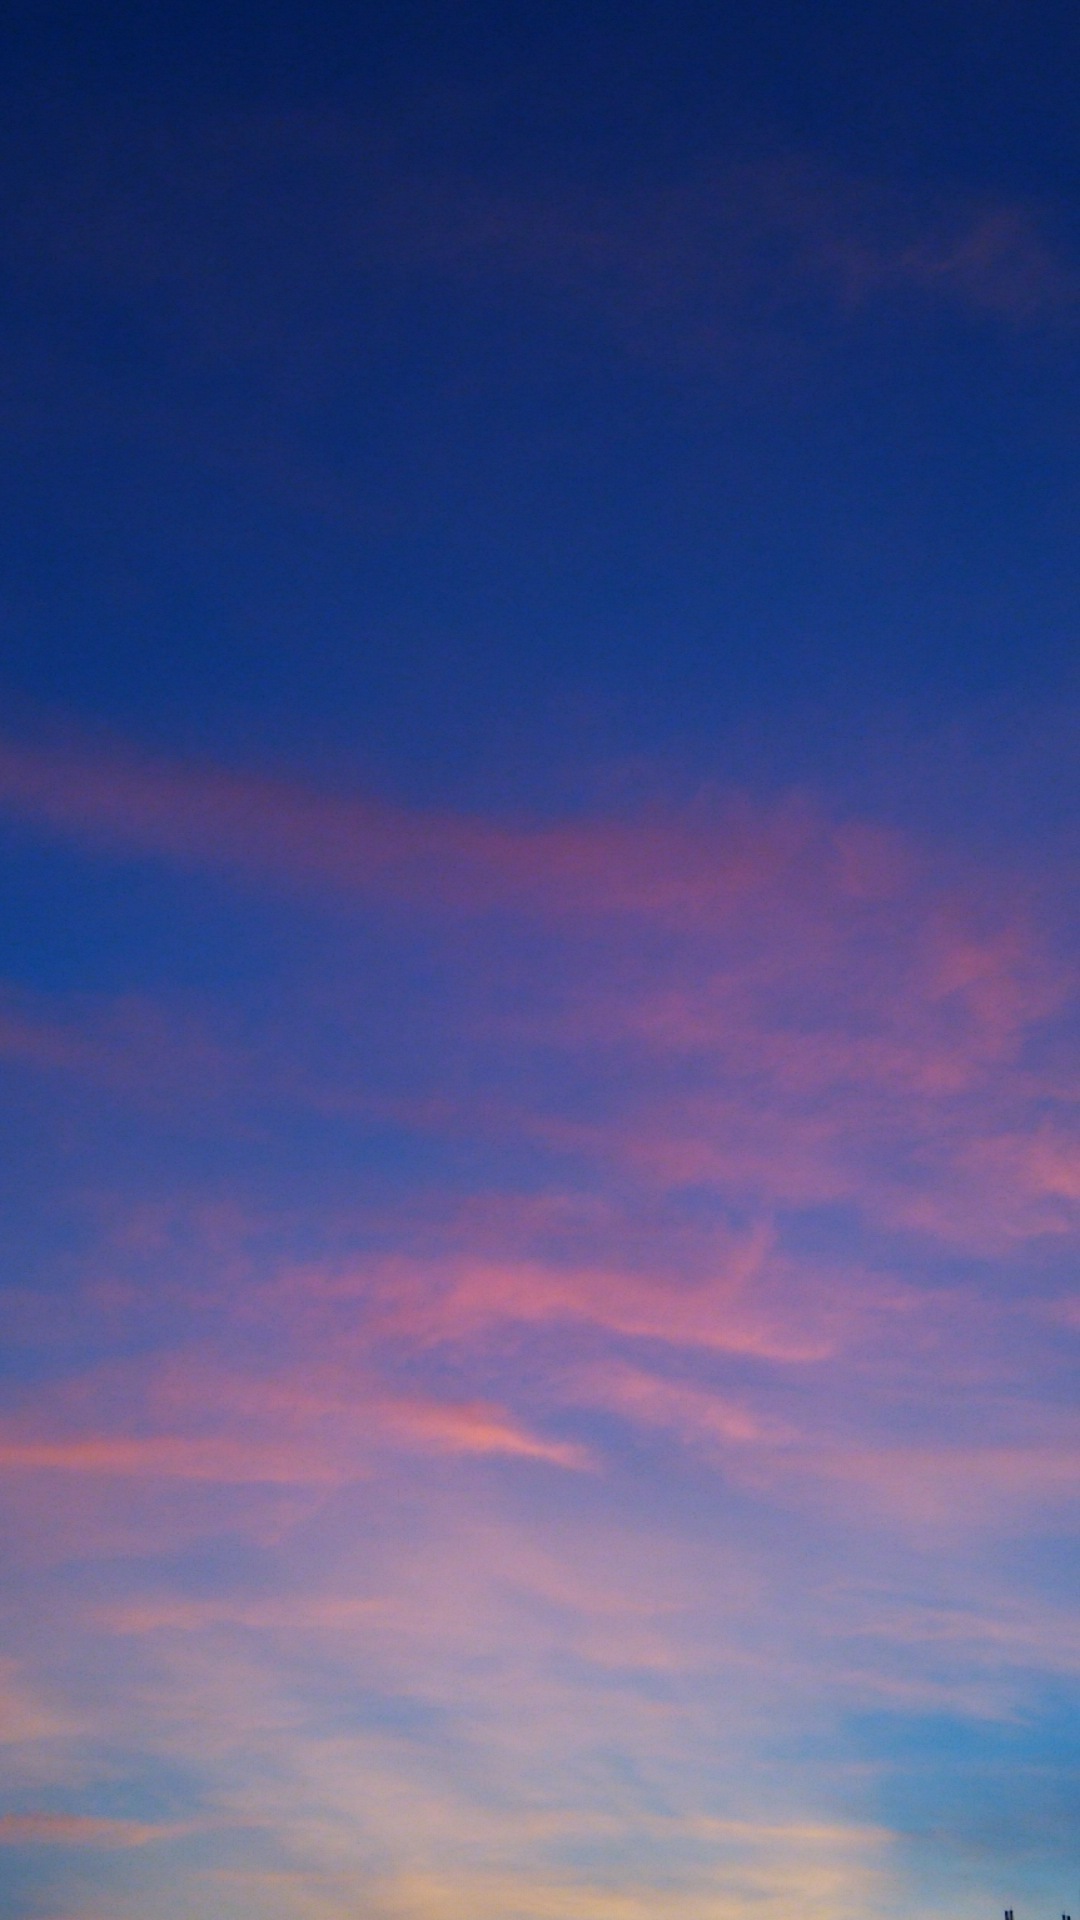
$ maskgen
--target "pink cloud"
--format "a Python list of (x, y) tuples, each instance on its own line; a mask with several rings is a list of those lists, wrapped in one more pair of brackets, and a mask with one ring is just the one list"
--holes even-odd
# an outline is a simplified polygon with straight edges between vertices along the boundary
[(159, 1007), (148, 996), (131, 994), (109, 1000), (84, 996), (54, 1006), (44, 998), (0, 986), (0, 1056), (39, 1072), (68, 1074), (142, 1098), (173, 1098), (197, 1092), (203, 1100), (236, 1085), (246, 1064), (195, 1018)]
[(506, 905), (590, 916), (617, 911), (696, 921), (774, 876), (812, 835), (813, 827), (793, 816), (770, 824), (738, 816), (714, 832), (688, 836), (676, 826), (606, 822), (559, 826), (499, 826), (476, 817), (422, 814), (371, 801), (321, 794), (288, 781), (136, 758), (131, 753), (25, 747), (10, 743), (0, 746), (0, 807), (98, 850), (165, 858), (186, 865), (232, 870), (257, 880), (469, 909)]
[(709, 1449), (752, 1446), (780, 1446), (797, 1438), (789, 1424), (758, 1412), (746, 1401), (680, 1381), (672, 1381), (625, 1364), (606, 1364), (575, 1372), (569, 1384), (569, 1391), (589, 1405), (609, 1408), (636, 1425), (668, 1431), (696, 1446), (708, 1445)]
[(608, 1335), (797, 1364), (819, 1361), (831, 1352), (840, 1329), (828, 1285), (816, 1274), (809, 1283), (772, 1250), (767, 1230), (744, 1236), (715, 1234), (697, 1250), (697, 1272), (687, 1275), (629, 1265), (597, 1266), (510, 1254), (498, 1258), (464, 1254), (416, 1259), (399, 1256), (339, 1267), (290, 1269), (280, 1281), (280, 1303), (313, 1338), (352, 1301), (360, 1311), (349, 1337), (358, 1350), (366, 1352), (374, 1341), (405, 1340), (420, 1352), (438, 1342), (471, 1344), (496, 1328), (595, 1330)]

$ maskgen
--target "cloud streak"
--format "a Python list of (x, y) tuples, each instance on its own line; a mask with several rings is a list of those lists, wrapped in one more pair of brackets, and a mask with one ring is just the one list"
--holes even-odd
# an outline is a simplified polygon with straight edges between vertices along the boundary
[[(1080, 274), (1042, 206), (1016, 195), (973, 192), (944, 182), (928, 189), (843, 171), (809, 150), (742, 155), (721, 149), (697, 165), (638, 186), (537, 174), (513, 180), (423, 153), (390, 130), (337, 112), (243, 113), (148, 134), (134, 119), (56, 148), (53, 176), (35, 183), (33, 242), (13, 208), (8, 253), (17, 273), (86, 286), (136, 309), (165, 295), (199, 356), (256, 361), (302, 353), (317, 309), (321, 344), (335, 365), (344, 345), (332, 310), (342, 290), (378, 289), (391, 298), (419, 278), (466, 302), (495, 300), (509, 288), (605, 328), (632, 349), (723, 370), (761, 350), (762, 332), (790, 348), (819, 310), (835, 318), (913, 307), (1018, 330), (1073, 324)], [(142, 161), (123, 181), (116, 160), (117, 143)], [(287, 199), (280, 190), (283, 172), (294, 184)]]
[(172, 1838), (186, 1830), (130, 1821), (84, 1815), (40, 1813), (0, 1815), (0, 1845), (120, 1848), (141, 1847), (158, 1840)]
[(253, 880), (345, 895), (384, 896), (418, 905), (483, 911), (498, 906), (574, 915), (637, 914), (694, 923), (768, 880), (813, 833), (795, 818), (772, 826), (737, 817), (719, 831), (693, 836), (661, 823), (629, 829), (618, 822), (512, 827), (455, 815), (425, 815), (371, 801), (321, 795), (294, 782), (143, 759), (129, 753), (26, 747), (10, 741), (0, 748), (0, 804), (14, 816), (116, 857), (149, 856), (212, 871), (223, 869)]

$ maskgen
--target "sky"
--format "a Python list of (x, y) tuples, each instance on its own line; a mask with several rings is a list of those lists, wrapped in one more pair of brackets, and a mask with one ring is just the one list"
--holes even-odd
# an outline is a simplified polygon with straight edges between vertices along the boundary
[(996, 1920), (1080, 1913), (1077, 977), (1080, 517), (1080, 20), (1050, 0), (736, 1), (68, 6), (11, 7), (0, 62), (0, 1079), (0, 1634), (0, 1911), (10, 1920)]

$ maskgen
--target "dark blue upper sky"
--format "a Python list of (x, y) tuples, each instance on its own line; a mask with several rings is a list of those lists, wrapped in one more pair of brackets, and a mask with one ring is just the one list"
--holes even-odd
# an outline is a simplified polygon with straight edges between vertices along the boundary
[(583, 780), (632, 780), (642, 760), (685, 778), (874, 783), (898, 738), (937, 796), (958, 754), (976, 764), (1004, 727), (1045, 803), (1030, 742), (1074, 700), (1080, 243), (1075, 210), (1077, 19), (1067, 7), (973, 3), (929, 6), (411, 6), (334, 9), (24, 9), (9, 25), (4, 70), (4, 692), (20, 719), (55, 715), (182, 747), (312, 761), (416, 794), (572, 803)]

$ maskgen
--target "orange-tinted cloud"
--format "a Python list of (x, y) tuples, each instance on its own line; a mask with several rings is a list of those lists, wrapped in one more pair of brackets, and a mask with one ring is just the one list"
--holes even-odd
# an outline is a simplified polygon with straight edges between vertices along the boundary
[(92, 1475), (205, 1481), (229, 1484), (262, 1481), (285, 1484), (336, 1483), (350, 1476), (349, 1464), (324, 1452), (287, 1442), (250, 1442), (231, 1434), (208, 1437), (175, 1435), (139, 1436), (98, 1434), (67, 1438), (0, 1438), (0, 1472), (56, 1472)]
[(115, 1848), (139, 1847), (187, 1832), (188, 1827), (173, 1827), (136, 1821), (94, 1816), (38, 1812), (34, 1813), (0, 1815), (0, 1845), (37, 1845)]
[[(532, 1460), (578, 1471), (591, 1465), (585, 1448), (538, 1434), (504, 1408), (485, 1401), (392, 1395), (369, 1386), (352, 1392), (326, 1371), (313, 1378), (307, 1368), (270, 1379), (242, 1379), (210, 1364), (204, 1374), (173, 1369), (163, 1382), (128, 1377), (126, 1389), (173, 1419), (171, 1432), (70, 1431), (70, 1404), (62, 1425), (49, 1432), (40, 1405), (32, 1422), (0, 1430), (0, 1473), (56, 1473), (140, 1479), (171, 1479), (232, 1485), (263, 1482), (283, 1486), (338, 1486), (371, 1471), (373, 1452), (390, 1447), (433, 1453), (487, 1455)], [(83, 1384), (78, 1398), (94, 1406), (94, 1382)]]

